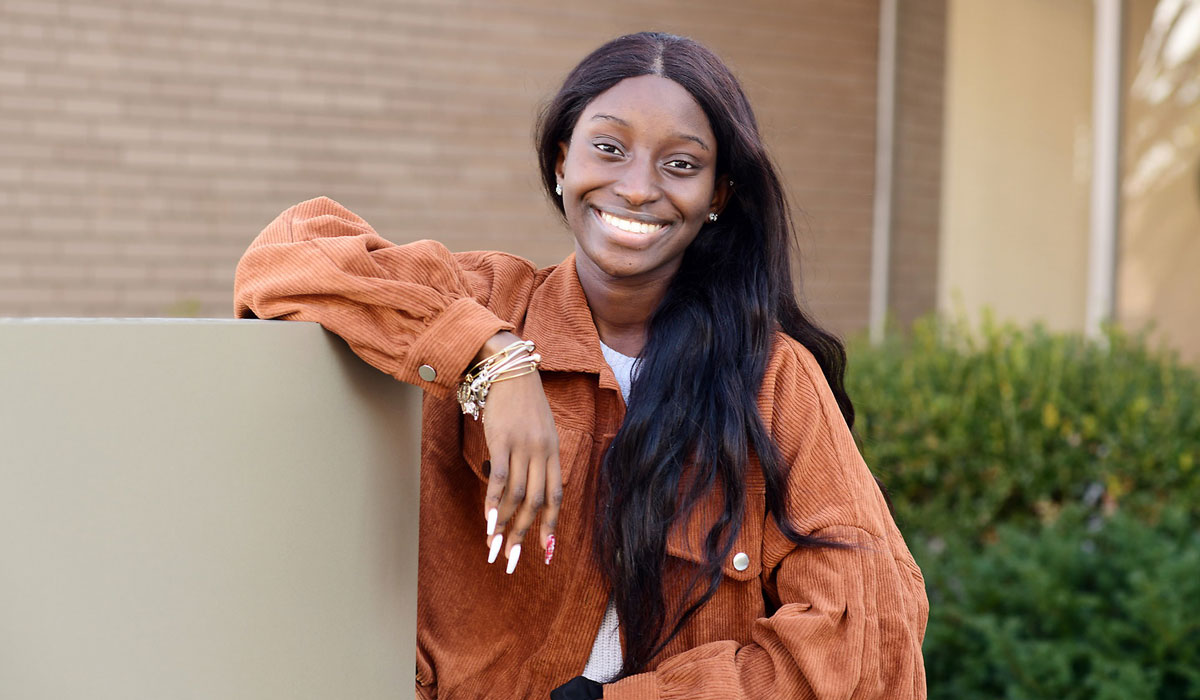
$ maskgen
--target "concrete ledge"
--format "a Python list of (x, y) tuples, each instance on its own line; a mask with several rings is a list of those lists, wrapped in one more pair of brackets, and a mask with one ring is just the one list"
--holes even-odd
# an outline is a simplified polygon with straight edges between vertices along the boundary
[(413, 692), (420, 392), (364, 365), (335, 337), (313, 324), (260, 321), (125, 319), (0, 319), (0, 696), (27, 700), (73, 698), (409, 698)]

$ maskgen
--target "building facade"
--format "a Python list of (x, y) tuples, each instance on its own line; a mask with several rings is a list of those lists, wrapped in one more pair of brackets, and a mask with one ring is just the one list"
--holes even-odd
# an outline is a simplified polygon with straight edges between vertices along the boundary
[[(1200, 53), (1200, 0), (1015, 0), (998, 4), (964, 0), (752, 0), (734, 5), (663, 0), (579, 4), (526, 0), (419, 0), (331, 3), (324, 0), (0, 0), (0, 266), (0, 316), (229, 316), (234, 265), (250, 239), (282, 208), (322, 193), (344, 203), (395, 242), (437, 237), (454, 250), (501, 248), (548, 266), (571, 252), (571, 238), (539, 188), (531, 137), (536, 116), (571, 66), (600, 43), (622, 33), (650, 29), (693, 36), (716, 50), (742, 79), (791, 196), (799, 232), (802, 296), (819, 320), (845, 335), (891, 319), (902, 325), (933, 310), (972, 314), (987, 306), (1002, 318), (1086, 331), (1095, 309), (1131, 327), (1154, 323), (1161, 338), (1191, 357), (1200, 357), (1200, 324), (1195, 324), (1200, 258)], [(1116, 10), (1118, 46), (1112, 49), (1100, 32)], [(1116, 85), (1116, 109), (1097, 106), (1104, 84)], [(1118, 118), (1115, 137), (1096, 132), (1099, 117)], [(1107, 212), (1109, 239), (1095, 238)], [(1095, 173), (1114, 186), (1105, 196)], [(1116, 71), (1100, 68), (1114, 54)]]

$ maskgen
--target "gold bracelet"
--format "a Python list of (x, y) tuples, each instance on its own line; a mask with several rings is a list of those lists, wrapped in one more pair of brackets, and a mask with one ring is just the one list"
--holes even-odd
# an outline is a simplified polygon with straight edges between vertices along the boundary
[(469, 415), (476, 420), (480, 420), (491, 384), (529, 374), (537, 371), (541, 356), (533, 352), (535, 344), (531, 341), (519, 341), (511, 344), (500, 351), (482, 360), (469, 370), (457, 391), (457, 398), (464, 415)]

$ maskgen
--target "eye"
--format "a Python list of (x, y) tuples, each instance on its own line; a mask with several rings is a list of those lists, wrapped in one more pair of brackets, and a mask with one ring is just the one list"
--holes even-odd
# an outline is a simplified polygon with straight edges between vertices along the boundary
[(595, 143), (594, 145), (597, 149), (604, 153), (612, 155), (623, 155), (623, 154), (619, 147), (613, 144), (605, 142)]
[(689, 161), (680, 159), (674, 159), (666, 163), (667, 166), (672, 168), (684, 170), (690, 170), (695, 169), (699, 167)]

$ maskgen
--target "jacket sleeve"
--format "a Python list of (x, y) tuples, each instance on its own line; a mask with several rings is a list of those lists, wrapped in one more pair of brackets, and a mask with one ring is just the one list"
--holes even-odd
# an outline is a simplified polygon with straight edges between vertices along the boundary
[(754, 621), (750, 645), (724, 640), (703, 644), (661, 661), (652, 672), (631, 676), (605, 687), (605, 699), (705, 699), (814, 698), (915, 700), (927, 697), (921, 648), (928, 612), (923, 579), (889, 512), (888, 507), (862, 459), (815, 359), (802, 347), (788, 339), (768, 370), (760, 406), (783, 456), (790, 464), (788, 499), (792, 521), (799, 531), (846, 544), (843, 548), (808, 548), (796, 546), (779, 531), (770, 515), (764, 525), (762, 582), (765, 596), (778, 606), (773, 615)]
[[(450, 396), (468, 365), (488, 338), (502, 330), (511, 330), (523, 312), (533, 287), (534, 268), (528, 261), (500, 253), (452, 254), (439, 243), (426, 240), (398, 246), (380, 237), (365, 221), (329, 198), (321, 197), (289, 207), (259, 234), (237, 265), (234, 294), (237, 317), (313, 321), (342, 337), (357, 355), (385, 373), (441, 397)], [(432, 382), (422, 379), (417, 370), (427, 364), (437, 373)]]

